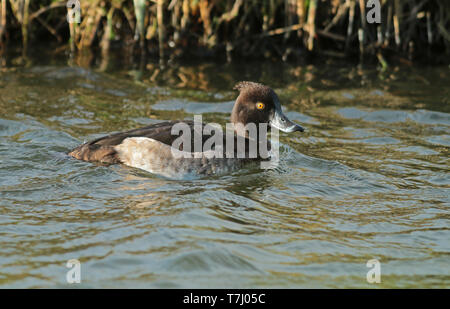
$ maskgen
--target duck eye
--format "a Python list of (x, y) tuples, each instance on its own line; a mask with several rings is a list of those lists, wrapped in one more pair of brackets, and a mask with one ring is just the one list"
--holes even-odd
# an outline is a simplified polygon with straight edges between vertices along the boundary
[(260, 110), (264, 109), (265, 105), (263, 104), (265, 103), (259, 102), (257, 104), (256, 102), (256, 107), (259, 111)]

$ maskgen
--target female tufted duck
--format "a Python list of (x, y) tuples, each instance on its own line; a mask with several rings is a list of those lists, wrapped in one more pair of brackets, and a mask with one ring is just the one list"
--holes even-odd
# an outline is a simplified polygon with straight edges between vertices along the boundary
[[(184, 178), (189, 175), (197, 176), (215, 174), (239, 169), (245, 164), (252, 161), (261, 161), (265, 159), (263, 148), (270, 148), (270, 144), (267, 139), (267, 130), (263, 130), (265, 125), (287, 132), (304, 131), (302, 127), (292, 122), (283, 114), (278, 97), (272, 89), (267, 86), (257, 83), (244, 81), (237, 84), (234, 88), (239, 91), (239, 95), (234, 105), (231, 115), (231, 121), (234, 125), (233, 130), (227, 131), (211, 145), (212, 132), (216, 130), (204, 124), (190, 121), (173, 121), (163, 122), (125, 132), (118, 133), (99, 138), (81, 145), (72, 150), (69, 155), (80, 160), (113, 164), (120, 163), (171, 178)], [(177, 141), (186, 131), (174, 129), (183, 124), (187, 129), (188, 141), (175, 146)], [(249, 134), (248, 124), (255, 124), (256, 134)], [(256, 156), (251, 151), (252, 145), (256, 145)], [(240, 142), (246, 146), (242, 148), (235, 147)], [(211, 149), (202, 148), (208, 144)], [(202, 146), (199, 152), (198, 143)], [(221, 145), (226, 145), (225, 150)], [(243, 153), (238, 152), (243, 149)]]

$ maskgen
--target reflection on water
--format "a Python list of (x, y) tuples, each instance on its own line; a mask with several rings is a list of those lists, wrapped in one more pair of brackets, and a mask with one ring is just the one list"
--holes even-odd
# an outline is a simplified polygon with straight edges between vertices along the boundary
[[(390, 70), (382, 73), (370, 68), (272, 66), (202, 64), (158, 70), (149, 64), (144, 74), (123, 70), (106, 73), (78, 67), (44, 66), (3, 69), (0, 77), (0, 285), (4, 287), (65, 287), (66, 261), (75, 258), (82, 262), (82, 287), (374, 287), (366, 282), (367, 261), (375, 257), (381, 261), (383, 283), (376, 287), (448, 287), (450, 283), (448, 210), (449, 206), (450, 74), (448, 68)], [(281, 165), (269, 171), (246, 170), (223, 176), (187, 181), (172, 181), (124, 166), (102, 166), (70, 159), (63, 153), (82, 142), (113, 131), (119, 131), (163, 120), (192, 118), (194, 113), (202, 113), (205, 121), (226, 123), (236, 94), (230, 89), (238, 80), (256, 80), (273, 86), (279, 94), (288, 117), (303, 124), (307, 132), (296, 135), (281, 135)]]

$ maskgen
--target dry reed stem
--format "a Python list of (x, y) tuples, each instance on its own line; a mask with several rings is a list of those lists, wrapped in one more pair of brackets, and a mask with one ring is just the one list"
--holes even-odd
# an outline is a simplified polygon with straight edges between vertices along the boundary
[(50, 10), (55, 8), (66, 7), (66, 5), (67, 1), (63, 1), (59, 2), (54, 2), (47, 6), (43, 7), (29, 15), (29, 20), (30, 22), (42, 14), (49, 11)]
[(348, 24), (347, 31), (346, 48), (345, 46), (346, 51), (348, 50), (349, 46), (353, 31), (354, 16), (355, 10), (355, 4), (354, 0), (350, 0), (349, 16), (349, 20)]
[(308, 51), (312, 51), (314, 47), (314, 40), (316, 32), (315, 23), (316, 11), (318, 0), (311, 0), (310, 3), (308, 14), (308, 20), (307, 22), (309, 35), (307, 45)]
[(332, 20), (324, 29), (325, 32), (327, 32), (334, 26), (338, 23), (347, 11), (349, 7), (348, 1), (346, 1), (346, 2), (340, 5), (335, 16), (334, 16)]
[(393, 19), (394, 23), (395, 39), (395, 40), (397, 47), (399, 47), (401, 43), (400, 32), (400, 27), (401, 9), (400, 0), (395, 0), (394, 3), (394, 7), (395, 13)]
[(0, 45), (2, 48), (3, 50), (3, 42), (5, 38), (4, 36), (6, 31), (6, 12), (7, 8), (6, 4), (6, 0), (1, 0), (1, 6), (0, 25)]
[(388, 6), (387, 19), (387, 23), (385, 31), (385, 38), (384, 45), (387, 46), (389, 45), (390, 33), (390, 31), (392, 20), (393, 11), (391, 3), (389, 3)]
[(158, 0), (157, 5), (157, 14), (158, 32), (159, 52), (160, 62), (164, 61), (164, 32), (163, 11), (163, 6), (165, 1), (163, 0)]
[[(412, 49), (423, 51), (422, 44), (426, 46), (436, 45), (450, 48), (450, 37), (448, 26), (450, 9), (448, 1), (428, 0), (382, 0), (382, 25), (369, 25), (366, 20), (366, 0), (348, 0), (320, 1), (320, 12), (318, 6), (320, 0), (225, 0), (176, 0), (95, 0), (82, 2), (83, 10), (82, 24), (69, 24), (71, 51), (100, 44), (104, 52), (108, 52), (112, 35), (118, 31), (120, 38), (126, 42), (135, 33), (139, 34), (141, 50), (146, 53), (145, 44), (158, 44), (160, 58), (163, 59), (168, 40), (171, 48), (196, 44), (208, 48), (214, 47), (230, 56), (231, 51), (249, 55), (268, 56), (278, 55), (284, 57), (292, 52), (296, 53), (295, 48), (305, 48), (310, 51), (321, 52), (316, 41), (317, 36), (329, 38), (321, 41), (320, 48), (326, 48), (328, 43), (339, 51), (344, 45), (347, 56), (351, 53), (354, 45), (356, 53), (376, 55), (379, 51), (397, 45), (399, 53), (409, 53), (412, 58)], [(33, 31), (39, 27), (47, 29), (60, 43), (63, 37), (60, 27), (64, 24), (59, 14), (47, 14), (50, 10), (65, 6), (66, 1), (45, 2), (44, 6), (38, 9), (39, 0), (9, 0), (13, 15), (11, 25), (6, 23), (6, 8), (7, 0), (1, 0), (0, 21), (0, 40), (9, 35), (9, 31), (22, 31), (24, 50), (32, 38)], [(296, 31), (300, 40), (292, 41), (291, 31)], [(283, 37), (264, 40), (263, 37), (284, 35)], [(126, 19), (130, 28), (121, 26)], [(396, 42), (389, 42), (393, 35)], [(164, 19), (170, 24), (165, 26)], [(34, 19), (39, 23), (31, 24)], [(357, 38), (359, 45), (354, 44)], [(356, 12), (356, 4), (359, 8)]]

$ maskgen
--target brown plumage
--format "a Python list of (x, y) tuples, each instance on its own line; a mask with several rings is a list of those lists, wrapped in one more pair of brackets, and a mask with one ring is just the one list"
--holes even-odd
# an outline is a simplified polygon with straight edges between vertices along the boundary
[[(152, 138), (166, 144), (171, 145), (178, 136), (171, 135), (171, 127), (180, 121), (169, 121), (167, 122), (163, 122), (132, 130), (113, 134), (99, 138), (81, 145), (80, 145), (67, 154), (79, 160), (94, 162), (108, 163), (112, 164), (121, 163), (114, 146), (120, 145), (124, 139), (131, 137), (145, 137)], [(185, 122), (193, 125), (192, 121)]]
[[(195, 129), (194, 122), (190, 121), (166, 121), (141, 128), (113, 134), (99, 138), (81, 145), (67, 153), (74, 158), (86, 161), (111, 164), (122, 163), (138, 167), (146, 166), (144, 169), (161, 172), (161, 165), (156, 168), (149, 162), (145, 163), (145, 160), (154, 160), (166, 166), (170, 165), (170, 160), (180, 163), (167, 153), (171, 148), (175, 141), (184, 132), (180, 131), (176, 134), (172, 134), (173, 125), (184, 123), (188, 125), (191, 135), (191, 152), (194, 152), (194, 138), (201, 135), (202, 145), (214, 134), (203, 134), (204, 125), (203, 123), (201, 133), (194, 133)], [(233, 88), (240, 92), (232, 111), (231, 118), (232, 123), (246, 125), (254, 122), (257, 126), (262, 123), (274, 125), (282, 130), (284, 125), (287, 132), (302, 131), (301, 127), (289, 121), (282, 113), (278, 97), (272, 89), (262, 84), (251, 82), (240, 82)], [(260, 147), (267, 145), (257, 143), (257, 158), (249, 157), (249, 147), (252, 142), (246, 131), (235, 130), (237, 132), (228, 132), (222, 136), (224, 148), (229, 134), (237, 146), (238, 135), (240, 139), (244, 138), (245, 144), (245, 153), (244, 158), (237, 158), (237, 149), (234, 150), (236, 166), (241, 166), (243, 162), (251, 160), (260, 160), (265, 158), (260, 156)], [(202, 166), (201, 170), (212, 172), (216, 169), (204, 165), (216, 164), (218, 166), (228, 166), (233, 162), (228, 159), (221, 161), (203, 158), (198, 162), (193, 159), (184, 160), (183, 163), (189, 171), (189, 162), (192, 162), (192, 166)], [(261, 137), (258, 129), (256, 140), (267, 142), (267, 135)], [(132, 153), (138, 151), (146, 154), (145, 159), (138, 153)], [(185, 151), (182, 143), (178, 150)], [(158, 160), (159, 156), (164, 156), (163, 160)]]

